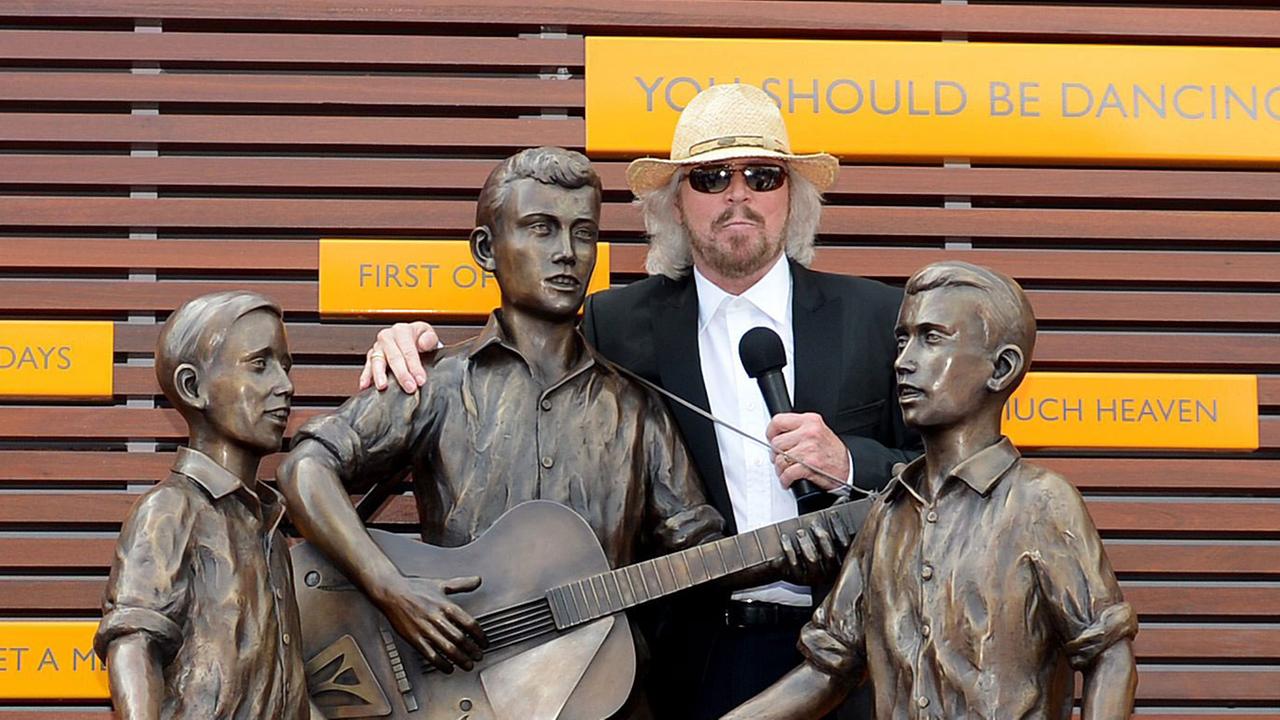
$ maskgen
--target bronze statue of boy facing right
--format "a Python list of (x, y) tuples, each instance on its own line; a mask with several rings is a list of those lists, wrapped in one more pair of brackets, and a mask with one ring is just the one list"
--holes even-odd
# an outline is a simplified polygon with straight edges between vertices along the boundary
[(1137, 629), (1136, 615), (1124, 598), (1080, 493), (1063, 477), (1025, 461), (1000, 430), (1000, 412), (1030, 364), (1036, 330), (1031, 306), (1018, 284), (1002, 274), (966, 263), (947, 262), (926, 266), (908, 281), (896, 329), (899, 353), (895, 366), (904, 421), (923, 435), (926, 454), (904, 468), (873, 508), (844, 564), (839, 583), (802, 632), (799, 646), (807, 662), (725, 717), (730, 720), (776, 720), (820, 717), (868, 675), (874, 687), (876, 718), (1061, 718), (1070, 716), (1077, 670), (1084, 676), (1082, 720), (1130, 717), (1137, 681), (1132, 642)]

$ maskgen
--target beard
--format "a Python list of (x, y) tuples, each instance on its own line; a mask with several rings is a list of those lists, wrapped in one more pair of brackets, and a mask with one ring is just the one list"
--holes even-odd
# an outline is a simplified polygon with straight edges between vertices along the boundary
[[(734, 279), (746, 277), (760, 270), (777, 256), (783, 245), (782, 232), (770, 237), (765, 228), (763, 217), (749, 207), (729, 208), (712, 223), (709, 231), (700, 231), (686, 226), (693, 254), (721, 276)], [(724, 228), (728, 223), (740, 219), (746, 219), (756, 223), (757, 227)]]

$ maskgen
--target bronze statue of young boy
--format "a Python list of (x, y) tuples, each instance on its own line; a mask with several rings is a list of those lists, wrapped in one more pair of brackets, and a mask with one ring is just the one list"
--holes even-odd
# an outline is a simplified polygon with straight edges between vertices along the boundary
[(118, 717), (129, 719), (171, 719), (300, 720), (312, 716), (299, 649), (299, 623), (287, 543), (277, 528), (285, 509), (276, 491), (256, 481), (260, 458), (280, 449), (294, 390), (288, 375), (291, 363), (279, 306), (263, 296), (242, 291), (204, 295), (185, 304), (168, 319), (158, 339), (154, 365), (161, 390), (190, 426), (189, 446), (179, 449), (171, 474), (142, 496), (125, 522), (118, 541), (94, 648), (109, 665), (111, 694)]
[(906, 466), (872, 510), (846, 561), (838, 584), (801, 634), (800, 647), (807, 661), (769, 689), (725, 717), (734, 720), (777, 720), (821, 717), (868, 674), (874, 687), (876, 718), (1063, 718), (1071, 714), (1075, 670), (1084, 674), (1082, 719), (1129, 718), (1137, 680), (1131, 640), (1137, 630), (1136, 615), (1124, 598), (1080, 493), (1063, 477), (1023, 460), (1000, 430), (1000, 411), (1030, 364), (1036, 331), (1030, 303), (1016, 281), (988, 269), (959, 262), (943, 262), (923, 268), (908, 281), (896, 329), (898, 392), (905, 422), (923, 435), (926, 455)]

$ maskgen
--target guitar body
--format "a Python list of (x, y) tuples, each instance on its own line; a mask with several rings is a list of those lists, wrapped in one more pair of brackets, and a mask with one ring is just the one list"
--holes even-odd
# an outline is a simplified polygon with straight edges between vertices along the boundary
[[(617, 711), (631, 694), (636, 662), (631, 629), (623, 612), (559, 632), (538, 615), (548, 589), (611, 570), (592, 528), (573, 511), (552, 501), (532, 501), (511, 509), (472, 543), (458, 548), (437, 548), (410, 538), (374, 530), (369, 534), (403, 574), (410, 577), (437, 578), (478, 575), (484, 580), (478, 590), (451, 598), (482, 623), (491, 639), (504, 627), (510, 644), (487, 653), (474, 669), (446, 674), (426, 667), (420, 655), (397, 635), (373, 605), (314, 547), (305, 542), (292, 549), (295, 585), (302, 620), (303, 649), (312, 697), (329, 718), (385, 718), (409, 720), (603, 720)], [(512, 627), (531, 627), (524, 637)]]

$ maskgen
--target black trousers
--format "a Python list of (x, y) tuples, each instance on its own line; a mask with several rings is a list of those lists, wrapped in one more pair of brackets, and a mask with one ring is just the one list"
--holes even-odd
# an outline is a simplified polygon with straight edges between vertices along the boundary
[[(650, 671), (649, 696), (656, 718), (663, 720), (715, 720), (767, 688), (805, 660), (796, 647), (800, 632), (810, 615), (804, 613), (757, 624), (737, 625), (725, 622), (725, 605), (721, 602), (710, 606), (703, 604), (695, 616), (687, 605), (677, 612), (677, 619), (666, 626)], [(869, 695), (865, 690), (855, 692), (840, 710), (840, 720), (871, 720)]]

